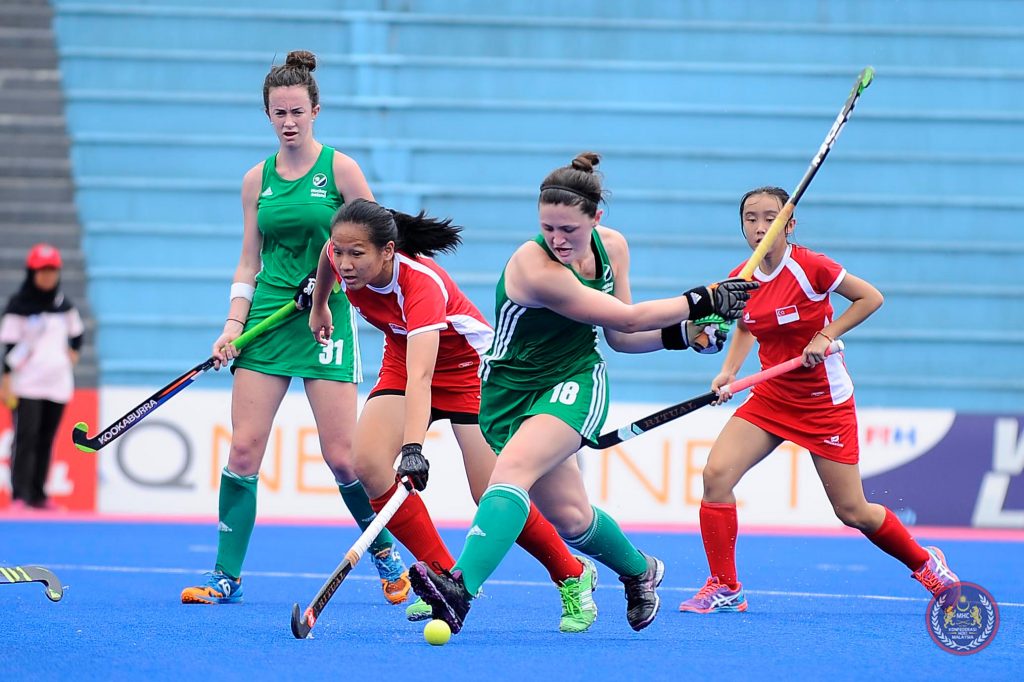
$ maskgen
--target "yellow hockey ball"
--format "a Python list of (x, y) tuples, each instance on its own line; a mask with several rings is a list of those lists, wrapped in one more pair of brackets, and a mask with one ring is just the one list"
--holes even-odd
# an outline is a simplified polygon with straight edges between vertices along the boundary
[(441, 646), (447, 643), (451, 637), (451, 630), (447, 623), (442, 620), (431, 620), (424, 628), (424, 639), (430, 644), (436, 646)]

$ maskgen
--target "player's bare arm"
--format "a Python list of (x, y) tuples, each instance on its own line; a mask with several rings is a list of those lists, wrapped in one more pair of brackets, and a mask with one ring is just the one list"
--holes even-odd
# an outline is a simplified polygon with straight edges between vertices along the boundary
[(347, 203), (359, 198), (376, 201), (362, 171), (356, 162), (350, 157), (336, 150), (332, 162), (336, 186), (343, 199)]
[(880, 291), (865, 280), (847, 273), (834, 292), (849, 300), (851, 304), (845, 311), (813, 337), (809, 341), (804, 351), (804, 366), (813, 366), (824, 361), (826, 349), (830, 343), (861, 323), (877, 310), (884, 303), (884, 298)]
[(630, 305), (614, 296), (586, 287), (565, 267), (551, 260), (538, 244), (531, 242), (522, 246), (513, 256), (506, 269), (506, 288), (513, 301), (528, 307), (544, 307), (570, 319), (627, 333), (648, 330), (657, 330), (686, 318), (690, 310), (683, 296)]
[(735, 380), (739, 371), (754, 345), (756, 339), (743, 323), (739, 321), (728, 345), (728, 349), (719, 374), (712, 380), (711, 389), (720, 393), (719, 400), (714, 403), (719, 404), (727, 401), (731, 398), (731, 394), (724, 394), (720, 392), (721, 387)]
[[(232, 282), (254, 287), (256, 275), (260, 268), (260, 251), (262, 242), (257, 223), (258, 198), (262, 182), (263, 163), (261, 162), (249, 170), (244, 176), (241, 191), (243, 218), (243, 231), (241, 251)], [(212, 350), (216, 369), (237, 356), (237, 352), (231, 344), (243, 331), (249, 312), (251, 301), (251, 294), (249, 298), (232, 296), (222, 333), (214, 343)]]
[(406, 396), (406, 410), (403, 443), (423, 443), (428, 429), (431, 409), (431, 385), (436, 363), (441, 334), (437, 329), (411, 335), (408, 339), (406, 362), (407, 373)]

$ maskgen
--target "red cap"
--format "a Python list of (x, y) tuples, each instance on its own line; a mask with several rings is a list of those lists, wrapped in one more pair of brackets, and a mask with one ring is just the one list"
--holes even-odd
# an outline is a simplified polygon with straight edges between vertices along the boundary
[(56, 247), (45, 243), (41, 243), (32, 247), (27, 256), (26, 263), (27, 267), (32, 270), (37, 270), (49, 267), (58, 269), (62, 268), (62, 260), (60, 252)]

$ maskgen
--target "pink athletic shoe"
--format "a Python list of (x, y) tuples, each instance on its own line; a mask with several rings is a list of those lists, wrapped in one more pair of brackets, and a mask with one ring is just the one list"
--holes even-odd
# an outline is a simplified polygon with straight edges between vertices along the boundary
[[(951, 571), (941, 550), (933, 546), (923, 548), (928, 552), (930, 559), (916, 571), (912, 573), (912, 577), (919, 582), (934, 595), (938, 595), (945, 590), (956, 585), (959, 581), (958, 576)], [(952, 595), (952, 601), (956, 601), (959, 596), (958, 590), (956, 595)]]
[(679, 611), (704, 614), (719, 612), (742, 612), (747, 610), (748, 605), (741, 584), (734, 590), (729, 589), (726, 585), (722, 584), (716, 576), (708, 577), (706, 584), (691, 598), (681, 603), (679, 607)]

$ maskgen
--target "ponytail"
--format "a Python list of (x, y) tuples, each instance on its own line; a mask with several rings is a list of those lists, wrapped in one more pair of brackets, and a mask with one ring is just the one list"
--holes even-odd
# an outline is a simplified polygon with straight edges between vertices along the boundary
[(363, 226), (367, 230), (370, 242), (382, 249), (389, 241), (395, 243), (396, 249), (412, 256), (433, 256), (439, 252), (454, 253), (461, 241), (462, 226), (452, 225), (451, 217), (441, 220), (427, 216), (424, 210), (414, 216), (398, 211), (384, 208), (375, 202), (359, 198), (342, 206), (332, 218), (331, 228), (341, 223), (351, 223)]

